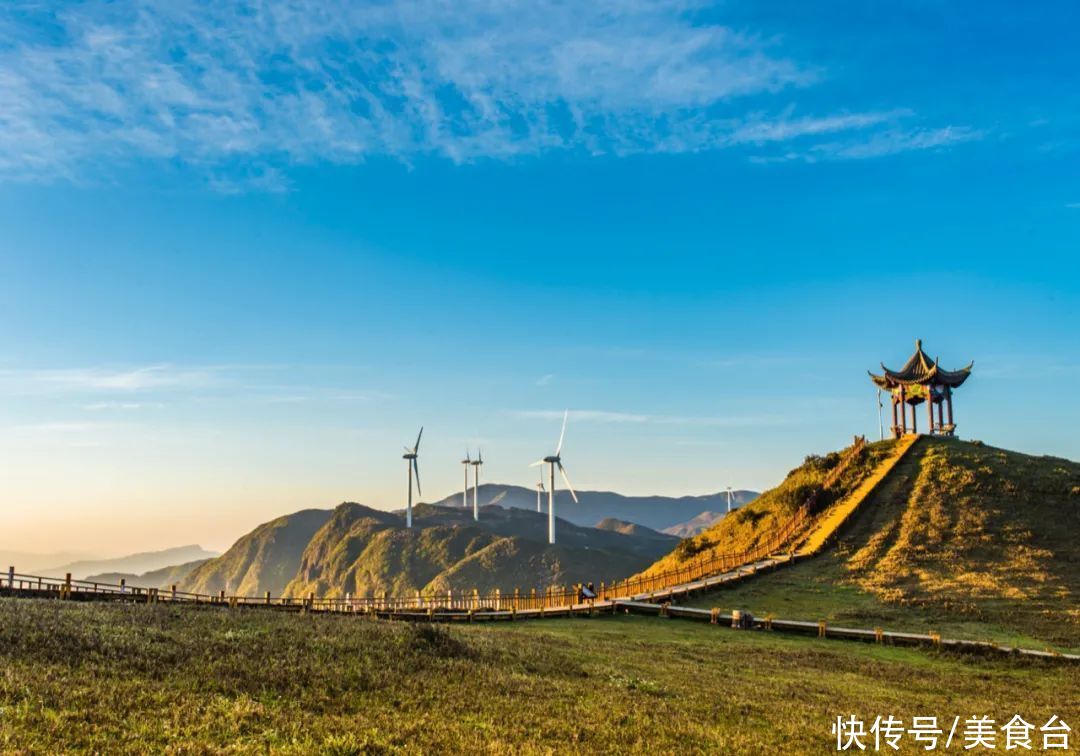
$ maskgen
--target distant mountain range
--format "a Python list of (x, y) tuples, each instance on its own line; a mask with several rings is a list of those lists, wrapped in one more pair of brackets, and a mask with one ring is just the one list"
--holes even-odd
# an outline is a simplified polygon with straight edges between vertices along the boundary
[(25, 552), (12, 549), (0, 549), (0, 569), (6, 571), (9, 566), (14, 566), (17, 573), (38, 575), (42, 569), (49, 568), (54, 565), (101, 558), (97, 555), (78, 551), (66, 551), (46, 553)]
[[(719, 512), (705, 511), (685, 522), (663, 529), (662, 532), (682, 538), (690, 538), (697, 535), (707, 529), (711, 527), (724, 518), (726, 514), (726, 509), (725, 512)], [(736, 508), (733, 502), (733, 513)]]
[(148, 572), (217, 556), (216, 552), (208, 551), (197, 545), (188, 545), (158, 551), (139, 553), (112, 559), (81, 560), (50, 568), (39, 568), (36, 573), (46, 577), (62, 577), (71, 572), (73, 579), (82, 580), (92, 575), (99, 575), (105, 573), (120, 573), (126, 575), (142, 575)]
[[(681, 525), (706, 512), (725, 512), (727, 508), (727, 492), (695, 496), (678, 497), (650, 496), (624, 496), (616, 493), (596, 491), (577, 491), (579, 502), (574, 502), (567, 490), (557, 490), (555, 497), (557, 516), (577, 525), (590, 527), (609, 517), (641, 525), (659, 531)], [(533, 489), (516, 486), (490, 483), (479, 486), (478, 498), (480, 505), (496, 504), (505, 507), (536, 511), (537, 491)], [(733, 507), (748, 503), (758, 496), (756, 492), (744, 490), (732, 491)], [(437, 506), (463, 509), (461, 492), (433, 503)], [(542, 500), (543, 512), (547, 511), (547, 493)]]
[(141, 574), (110, 572), (92, 575), (84, 578), (88, 581), (114, 585), (118, 584), (123, 580), (126, 585), (135, 587), (156, 588), (168, 588), (173, 585), (177, 585), (189, 575), (194, 570), (209, 560), (208, 558), (151, 571)]
[[(679, 539), (695, 535), (719, 520), (727, 507), (727, 493), (685, 497), (627, 496), (609, 492), (581, 491), (575, 503), (567, 490), (556, 491), (559, 543), (547, 545), (547, 496), (542, 501), (543, 512), (536, 513), (536, 489), (497, 484), (482, 484), (478, 492), (483, 514), (479, 523), (473, 521), (471, 507), (463, 508), (460, 493), (414, 509), (416, 526), (411, 533), (404, 528), (402, 513), (377, 510), (350, 502), (331, 510), (307, 509), (269, 521), (241, 538), (221, 557), (194, 545), (109, 559), (81, 559), (50, 568), (35, 568), (40, 575), (61, 577), (70, 571), (74, 578), (144, 587), (166, 587), (177, 583), (182, 590), (208, 594), (281, 595), (306, 596), (310, 591), (322, 596), (423, 590), (511, 588), (615, 578), (633, 573), (673, 549)], [(733, 506), (741, 506), (758, 495), (741, 489), (732, 493)], [(25, 569), (13, 553), (10, 563)]]
[(244, 595), (272, 594), (300, 597), (313, 593), (319, 596), (369, 595), (382, 591), (397, 596), (416, 591), (528, 589), (539, 586), (603, 580), (630, 575), (673, 549), (680, 539), (634, 523), (609, 519), (601, 528), (581, 527), (560, 518), (556, 546), (547, 544), (547, 515), (512, 507), (484, 506), (476, 523), (470, 510), (421, 504), (414, 508), (414, 530), (405, 529), (403, 515), (346, 502), (332, 511), (308, 510), (267, 523), (236, 542), (225, 554), (196, 568), (180, 585), (183, 590), (212, 593), (224, 590)]

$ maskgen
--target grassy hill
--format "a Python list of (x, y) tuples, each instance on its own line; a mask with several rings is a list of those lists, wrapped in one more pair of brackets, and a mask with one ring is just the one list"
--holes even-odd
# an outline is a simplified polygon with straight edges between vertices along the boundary
[[(614, 617), (461, 626), (376, 622), (349, 617), (154, 605), (116, 605), (0, 599), (0, 753), (280, 753), (313, 754), (451, 753), (530, 754), (569, 753), (722, 753), (727, 754), (836, 753), (830, 726), (838, 714), (854, 714), (869, 724), (878, 715), (894, 715), (909, 725), (913, 716), (953, 717), (988, 716), (1000, 726), (1016, 714), (1039, 727), (1055, 714), (1075, 729), (1080, 717), (1080, 679), (1074, 666), (804, 638), (648, 618)], [(908, 737), (902, 743), (904, 753), (922, 748)]]
[[(573, 524), (590, 527), (607, 518), (636, 523), (655, 530), (678, 526), (707, 511), (726, 511), (727, 493), (719, 493), (696, 496), (673, 497), (657, 496), (626, 496), (612, 492), (596, 491), (578, 491), (578, 502), (574, 501), (566, 490), (557, 490), (555, 497), (557, 515)], [(497, 505), (536, 512), (536, 489), (492, 483), (480, 485), (478, 496), (479, 505)], [(439, 501), (434, 505), (454, 509), (463, 509), (460, 491)], [(753, 500), (758, 494), (752, 491), (741, 490), (732, 492), (733, 507)], [(543, 507), (546, 513), (548, 496), (544, 494)]]
[(88, 581), (118, 585), (122, 578), (128, 586), (132, 586), (152, 588), (167, 588), (173, 585), (178, 585), (190, 575), (197, 568), (210, 560), (208, 559), (200, 559), (189, 562), (147, 572), (140, 575), (130, 573), (110, 572), (87, 576)]
[(630, 523), (608, 523), (611, 529), (585, 528), (560, 520), (558, 524), (558, 542), (553, 548), (547, 544), (547, 517), (532, 511), (490, 505), (482, 508), (479, 522), (474, 521), (470, 510), (421, 505), (414, 508), (414, 529), (406, 530), (401, 516), (349, 503), (341, 505), (313, 538), (304, 552), (295, 579), (286, 587), (286, 596), (305, 596), (312, 592), (319, 596), (369, 595), (384, 591), (391, 595), (405, 595), (420, 591), (521, 589), (601, 580), (632, 573), (672, 548), (679, 539)]
[[(826, 553), (795, 567), (753, 579), (730, 591), (723, 591), (701, 602), (790, 616), (827, 619), (861, 625), (885, 624), (894, 629), (937, 629), (968, 637), (1027, 638), (1075, 649), (1080, 647), (1080, 512), (1080, 464), (1063, 459), (1032, 456), (953, 439), (922, 438), (840, 533), (837, 544)], [(770, 491), (760, 498), (765, 506), (776, 499)], [(882, 444), (872, 444), (869, 451), (873, 455)], [(742, 531), (727, 537), (751, 537)]]
[(294, 577), (304, 551), (314, 534), (331, 517), (332, 511), (309, 509), (284, 516), (263, 524), (241, 538), (224, 554), (203, 564), (190, 573), (180, 586), (181, 590), (200, 593), (215, 594), (222, 590), (235, 595), (261, 595), (268, 591), (276, 596), (281, 595), (289, 581)]

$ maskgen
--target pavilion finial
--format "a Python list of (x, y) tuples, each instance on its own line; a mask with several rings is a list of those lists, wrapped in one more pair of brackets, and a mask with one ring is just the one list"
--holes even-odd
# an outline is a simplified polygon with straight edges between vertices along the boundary
[(921, 338), (916, 338), (915, 342), (916, 350), (921, 350), (922, 346), (922, 343)]

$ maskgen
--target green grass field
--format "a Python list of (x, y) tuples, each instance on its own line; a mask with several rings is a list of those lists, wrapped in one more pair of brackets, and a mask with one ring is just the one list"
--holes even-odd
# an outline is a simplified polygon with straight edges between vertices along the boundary
[(0, 752), (282, 752), (309, 753), (454, 752), (483, 753), (618, 752), (822, 753), (836, 749), (829, 728), (836, 715), (961, 718), (985, 714), (1002, 722), (1016, 714), (1040, 724), (1055, 713), (1075, 727), (1080, 724), (1080, 677), (1075, 666), (914, 650), (732, 630), (676, 620), (625, 617), (559, 620), (451, 627), (382, 622), (349, 617), (288, 615), (251, 610), (73, 603), (0, 599)]
[(1038, 628), (1030, 628), (1020, 619), (1010, 614), (1012, 602), (1002, 600), (999, 612), (994, 612), (990, 602), (984, 601), (978, 614), (958, 612), (944, 605), (890, 603), (846, 580), (847, 575), (840, 561), (831, 553), (768, 573), (763, 573), (742, 582), (705, 594), (699, 594), (679, 603), (683, 605), (704, 608), (718, 607), (727, 612), (733, 609), (746, 610), (758, 616), (771, 615), (778, 618), (812, 621), (823, 620), (834, 625), (868, 629), (879, 627), (887, 630), (920, 633), (939, 632), (943, 637), (973, 640), (985, 640), (1037, 650), (1052, 649), (1062, 652), (1080, 653), (1080, 648), (1073, 643), (1038, 636)]

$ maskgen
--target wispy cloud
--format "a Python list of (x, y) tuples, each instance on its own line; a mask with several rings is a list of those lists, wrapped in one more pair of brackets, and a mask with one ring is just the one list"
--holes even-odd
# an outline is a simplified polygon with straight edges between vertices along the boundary
[(98, 448), (106, 445), (105, 435), (117, 427), (107, 423), (52, 421), (0, 428), (0, 433), (17, 438), (24, 442), (70, 448)]
[(120, 369), (98, 368), (77, 368), (30, 370), (0, 370), (0, 384), (14, 391), (27, 393), (52, 392), (113, 392), (117, 393), (136, 392), (159, 389), (195, 388), (213, 385), (221, 379), (216, 370), (205, 368), (181, 368), (166, 364), (157, 364), (140, 367)]
[(554, 378), (554, 374), (546, 374), (541, 376), (536, 380), (535, 384), (540, 387), (548, 386), (553, 382)]
[[(317, 162), (356, 163), (371, 155), (391, 155), (406, 161), (426, 153), (463, 161), (572, 149), (594, 153), (675, 152), (782, 143), (880, 128), (901, 117), (902, 110), (794, 116), (790, 98), (821, 81), (826, 73), (812, 63), (793, 60), (770, 36), (695, 21), (696, 0), (603, 4), (529, 0), (402, 0), (392, 3), (357, 3), (344, 0), (179, 0), (122, 4), (90, 0), (56, 9), (29, 2), (9, 2), (0, 7), (0, 28), (6, 41), (0, 48), (0, 178), (20, 180), (84, 179), (130, 161), (148, 158), (183, 162), (204, 172), (211, 187), (223, 192), (287, 190), (290, 165)], [(856, 143), (821, 147), (821, 153), (851, 159), (925, 147), (941, 133), (888, 132)]]
[(905, 152), (941, 149), (958, 144), (979, 140), (985, 136), (984, 132), (968, 127), (949, 126), (935, 129), (897, 126), (888, 130), (876, 132), (864, 138), (815, 144), (803, 149), (786, 151), (776, 155), (762, 155), (751, 158), (756, 162), (785, 162), (795, 160), (810, 162), (838, 160), (856, 160), (878, 158)]
[[(674, 426), (729, 427), (743, 427), (763, 425), (776, 425), (788, 423), (791, 418), (781, 415), (726, 416), (691, 416), (635, 413), (597, 410), (569, 410), (569, 420), (606, 424), (648, 424)], [(510, 412), (511, 416), (521, 419), (536, 420), (561, 420), (564, 412), (555, 410), (520, 410)]]
[(128, 402), (106, 401), (100, 401), (83, 405), (83, 409), (94, 412), (115, 410), (120, 411), (134, 411), (146, 409), (159, 409), (165, 406), (159, 402)]

